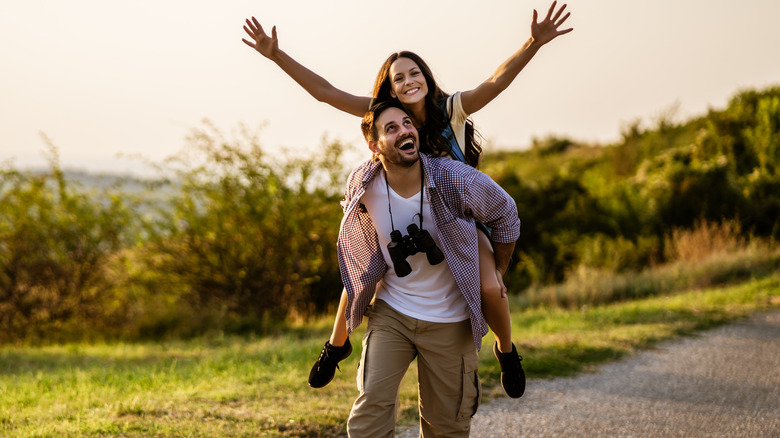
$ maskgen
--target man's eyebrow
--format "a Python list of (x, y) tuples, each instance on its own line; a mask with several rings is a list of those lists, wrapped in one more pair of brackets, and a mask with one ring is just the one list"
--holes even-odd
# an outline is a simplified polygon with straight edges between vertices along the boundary
[(386, 131), (388, 127), (395, 126), (397, 125), (395, 121), (388, 121), (383, 127), (383, 131)]

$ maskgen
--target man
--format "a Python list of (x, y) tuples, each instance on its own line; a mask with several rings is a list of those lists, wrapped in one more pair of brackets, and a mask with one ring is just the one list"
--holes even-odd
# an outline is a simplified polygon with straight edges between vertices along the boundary
[(506, 272), (520, 223), (514, 201), (491, 179), (473, 168), (449, 158), (435, 158), (419, 153), (418, 134), (408, 115), (396, 103), (384, 102), (372, 107), (363, 119), (362, 129), (375, 158), (354, 169), (348, 180), (338, 241), (339, 262), (348, 300), (345, 311), (347, 333), (359, 326), (372, 301), (357, 381), (360, 393), (353, 406), (347, 425), (349, 435), (355, 437), (381, 437), (394, 435), (398, 391), (402, 378), (415, 356), (418, 362), (421, 432), (424, 437), (449, 437), (468, 436), (471, 418), (477, 410), (480, 394), (477, 351), (487, 330), (481, 311), (475, 219), (491, 227), (497, 267), (502, 275)]

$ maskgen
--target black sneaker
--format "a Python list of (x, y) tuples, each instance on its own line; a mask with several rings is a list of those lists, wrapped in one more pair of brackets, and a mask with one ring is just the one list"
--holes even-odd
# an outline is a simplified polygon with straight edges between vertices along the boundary
[(342, 347), (335, 347), (327, 340), (316, 362), (312, 368), (308, 380), (309, 385), (313, 388), (321, 388), (327, 385), (333, 378), (335, 374), (335, 369), (338, 368), (338, 363), (348, 357), (352, 351), (352, 347), (348, 337), (345, 343)]
[(512, 346), (512, 351), (508, 353), (500, 353), (496, 343), (493, 348), (494, 354), (499, 361), (501, 368), (501, 383), (503, 388), (509, 397), (514, 398), (520, 398), (524, 393), (526, 383), (525, 374), (521, 364), (522, 358), (518, 353), (513, 343)]

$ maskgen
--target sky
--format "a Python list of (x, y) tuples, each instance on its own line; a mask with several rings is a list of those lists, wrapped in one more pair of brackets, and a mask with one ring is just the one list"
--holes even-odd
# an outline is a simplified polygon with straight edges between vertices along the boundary
[[(129, 2), (98, 0), (27, 0), (0, 4), (0, 162), (23, 168), (46, 166), (47, 140), (57, 147), (63, 167), (99, 172), (144, 172), (138, 157), (157, 163), (188, 148), (187, 136), (207, 119), (228, 135), (243, 124), (255, 131), (267, 151), (287, 150), (302, 154), (316, 153), (325, 140), (354, 144), (358, 161), (370, 156), (359, 131), (359, 119), (316, 101), (274, 64), (242, 43), (244, 19), (254, 15), (268, 31), (276, 24), (281, 49), (337, 87), (354, 94), (369, 94), (381, 63), (395, 50), (412, 50), (426, 60), (445, 92), (474, 89), (527, 40), (534, 8), (544, 17), (551, 2), (536, 0), (432, 0), (373, 2), (364, 0), (304, 1), (275, 1), (136, 0)], [(779, 0), (571, 0), (566, 8), (572, 14), (564, 26), (575, 30), (545, 45), (505, 92), (472, 117), (491, 149), (526, 149), (534, 139), (558, 134), (579, 141), (605, 143), (617, 141), (623, 128), (638, 119), (649, 125), (661, 115), (672, 114), (680, 121), (724, 106), (738, 90), (780, 85)]]

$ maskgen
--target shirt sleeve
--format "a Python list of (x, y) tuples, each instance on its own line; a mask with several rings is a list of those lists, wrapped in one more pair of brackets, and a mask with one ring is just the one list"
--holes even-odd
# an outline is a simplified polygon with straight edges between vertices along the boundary
[(464, 110), (462, 105), (461, 92), (459, 91), (452, 95), (448, 98), (448, 102), (449, 108), (452, 108), (452, 120), (453, 125), (457, 124), (461, 125), (465, 124), (465, 122), (469, 115)]
[(498, 243), (510, 243), (516, 241), (520, 234), (520, 222), (516, 205), (511, 196), (488, 176), (480, 171), (475, 170), (473, 181), (465, 186), (466, 203), (474, 218), (491, 228), (491, 240)]

